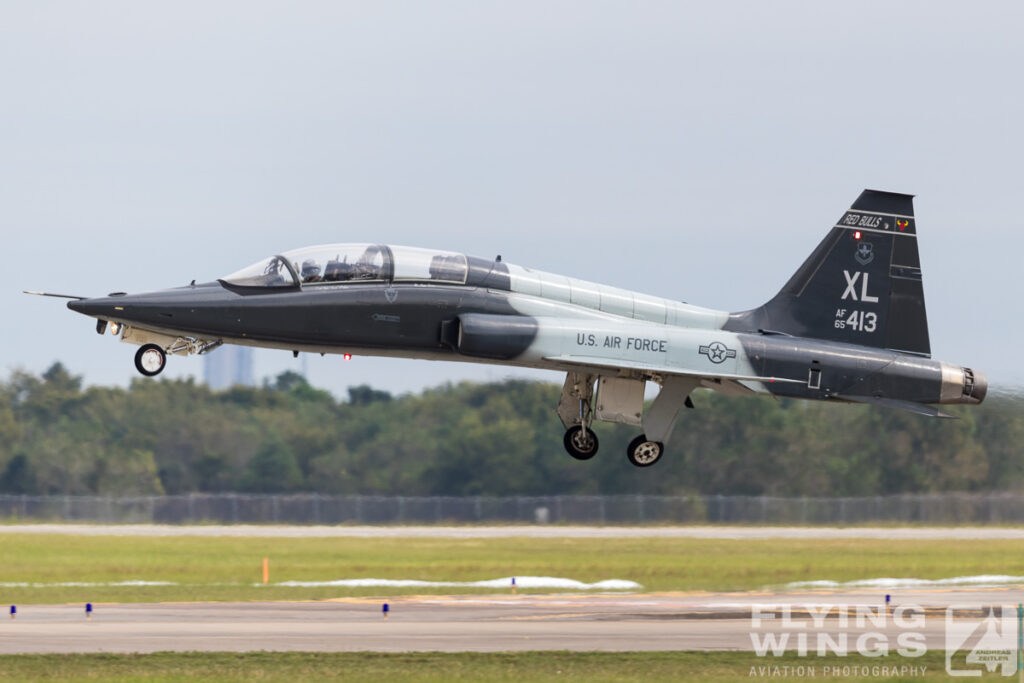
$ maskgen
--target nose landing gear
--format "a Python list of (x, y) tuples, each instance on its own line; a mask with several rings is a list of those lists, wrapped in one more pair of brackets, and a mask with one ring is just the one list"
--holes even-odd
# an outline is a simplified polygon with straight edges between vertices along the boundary
[(158, 375), (165, 369), (167, 355), (180, 355), (205, 354), (224, 344), (222, 340), (203, 339), (189, 336), (180, 336), (176, 337), (116, 323), (111, 323), (112, 331), (115, 335), (120, 334), (121, 341), (139, 345), (134, 358), (135, 367), (143, 376), (152, 377)]
[(139, 348), (135, 355), (135, 365), (138, 371), (142, 374), (149, 377), (156, 376), (162, 372), (166, 364), (166, 353), (161, 347), (155, 344), (145, 344)]

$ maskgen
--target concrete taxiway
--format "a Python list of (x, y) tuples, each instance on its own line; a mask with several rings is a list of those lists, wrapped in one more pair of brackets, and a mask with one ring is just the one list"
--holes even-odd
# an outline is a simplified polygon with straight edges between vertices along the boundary
[(884, 594), (877, 591), (818, 591), (775, 593), (736, 593), (437, 596), (407, 596), (389, 601), (389, 617), (382, 616), (382, 599), (351, 598), (312, 602), (201, 603), (96, 605), (92, 620), (86, 621), (83, 605), (22, 605), (15, 620), (0, 621), (0, 653), (138, 652), (173, 651), (510, 651), (533, 650), (619, 651), (662, 650), (754, 650), (770, 634), (789, 634), (786, 649), (798, 648), (802, 632), (812, 654), (822, 633), (834, 642), (847, 641), (852, 652), (859, 637), (867, 633), (870, 648), (884, 642), (894, 650), (901, 645), (918, 643), (930, 649), (945, 649), (949, 605), (963, 606), (954, 616), (973, 629), (990, 613), (1000, 616), (1000, 609), (1024, 602), (1024, 585), (1019, 587), (907, 591), (896, 594), (888, 612), (884, 608)]

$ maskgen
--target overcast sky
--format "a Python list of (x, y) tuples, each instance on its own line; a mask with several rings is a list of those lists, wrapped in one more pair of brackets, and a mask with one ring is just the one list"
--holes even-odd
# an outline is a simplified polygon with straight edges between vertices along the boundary
[[(864, 187), (915, 194), (933, 357), (986, 370), (995, 387), (1022, 384), (1021, 247), (1021, 160), (1024, 156), (1024, 4), (1017, 2), (510, 2), (121, 2), (0, 2), (0, 228), (5, 258), (0, 272), (4, 365), (40, 372), (58, 358), (93, 384), (125, 384), (135, 375), (131, 348), (95, 334), (92, 321), (66, 310), (62, 301), (21, 295), (22, 288), (88, 295), (155, 289), (214, 279), (275, 252), (330, 241), (374, 241), (457, 250), (722, 309), (745, 310), (772, 297)], [(500, 379), (511, 371), (483, 366), (360, 358), (314, 357), (308, 360), (309, 380), (342, 396), (351, 383), (404, 391), (461, 379)], [(302, 367), (287, 351), (257, 351), (257, 376)], [(174, 357), (165, 374), (202, 376), (202, 359)], [(559, 382), (557, 374), (528, 373)]]

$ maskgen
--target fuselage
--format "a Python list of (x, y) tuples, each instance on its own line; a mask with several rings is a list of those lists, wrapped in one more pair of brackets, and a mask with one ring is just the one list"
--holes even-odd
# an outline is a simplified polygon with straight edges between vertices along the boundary
[[(323, 353), (343, 353), (491, 363), (569, 371), (587, 367), (597, 374), (657, 381), (674, 374), (703, 378), (704, 386), (726, 392), (763, 392), (806, 399), (889, 400), (919, 404), (978, 403), (984, 398), (984, 378), (978, 373), (915, 354), (742, 328), (742, 316), (486, 259), (382, 245), (333, 245), (251, 267), (260, 277), (245, 275), (197, 285), (132, 295), (119, 295), (69, 302), (71, 309), (124, 327), (123, 340), (139, 343), (153, 335)], [(345, 246), (358, 246), (351, 260), (317, 255)], [(309, 263), (316, 265), (315, 276), (305, 275)]]

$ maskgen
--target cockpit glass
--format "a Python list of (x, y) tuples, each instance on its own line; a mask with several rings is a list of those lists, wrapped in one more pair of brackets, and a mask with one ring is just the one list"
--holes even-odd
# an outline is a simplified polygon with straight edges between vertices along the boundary
[(282, 256), (273, 256), (229, 275), (222, 279), (229, 284), (246, 287), (293, 287), (297, 285)]
[(407, 247), (393, 246), (391, 250), (394, 258), (394, 280), (442, 281), (451, 283), (464, 284), (468, 273), (468, 265), (465, 255), (457, 253)]
[(390, 258), (387, 253), (387, 248), (380, 245), (362, 244), (337, 244), (311, 247), (291, 251), (284, 254), (299, 275), (303, 285), (325, 283), (380, 281), (389, 278)]
[(382, 245), (345, 243), (301, 248), (272, 257), (223, 278), (227, 284), (249, 287), (289, 287), (326, 284), (393, 281), (441, 282), (455, 284), (465, 284), (468, 274), (468, 263), (465, 254), (407, 247), (391, 247)]

